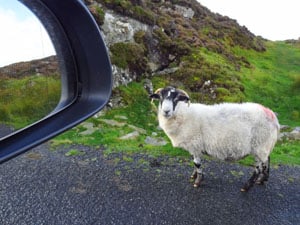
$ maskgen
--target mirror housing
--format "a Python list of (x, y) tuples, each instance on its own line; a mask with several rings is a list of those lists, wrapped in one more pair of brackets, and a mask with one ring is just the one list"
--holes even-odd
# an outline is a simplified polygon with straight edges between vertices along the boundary
[(56, 108), (48, 115), (39, 121), (0, 139), (0, 163), (10, 159), (38, 145), (71, 128), (95, 114), (105, 106), (109, 99), (111, 94), (112, 84), (111, 66), (106, 47), (97, 24), (84, 4), (79, 0), (19, 0), (25, 5), (38, 17), (48, 32), (57, 54), (62, 80), (62, 92), (60, 101)]

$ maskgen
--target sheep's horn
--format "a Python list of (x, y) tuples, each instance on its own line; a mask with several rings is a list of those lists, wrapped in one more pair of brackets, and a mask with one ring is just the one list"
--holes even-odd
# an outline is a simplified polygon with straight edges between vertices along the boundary
[(185, 91), (181, 89), (177, 89), (177, 90), (189, 98), (189, 96), (186, 91)]
[(163, 89), (164, 88), (160, 88), (158, 89), (153, 93), (158, 94), (159, 94)]

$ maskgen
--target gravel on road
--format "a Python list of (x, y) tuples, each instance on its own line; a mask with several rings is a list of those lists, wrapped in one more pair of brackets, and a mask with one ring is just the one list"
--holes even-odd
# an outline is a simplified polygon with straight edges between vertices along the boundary
[(111, 154), (106, 156), (101, 149), (84, 146), (75, 146), (61, 147), (55, 150), (51, 149), (48, 142), (18, 157), (0, 165), (0, 207), (1, 213), (0, 224), (7, 225), (72, 225), (113, 224), (119, 225), (126, 224), (168, 224), (172, 225), (197, 224), (231, 225), (236, 224), (251, 225), (255, 224), (290, 225), (300, 224), (300, 167), (281, 166), (271, 169), (269, 182), (262, 186), (256, 186), (247, 193), (241, 193), (240, 188), (249, 177), (252, 172), (252, 168), (236, 164), (210, 160), (205, 160), (205, 180), (200, 188), (194, 188), (188, 178), (193, 169), (191, 163), (180, 158), (165, 157), (157, 158), (142, 154)]

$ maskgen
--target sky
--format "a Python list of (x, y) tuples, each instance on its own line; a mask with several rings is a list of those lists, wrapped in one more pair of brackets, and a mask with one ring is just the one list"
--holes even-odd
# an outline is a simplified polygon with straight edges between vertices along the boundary
[(299, 0), (196, 0), (213, 12), (235, 19), (240, 25), (245, 26), (253, 33), (269, 40), (275, 41), (279, 40), (296, 39), (300, 38), (300, 29), (299, 25), (300, 19), (299, 4)]
[[(300, 30), (299, 25), (300, 17), (298, 0), (208, 0), (198, 0), (202, 5), (207, 7), (212, 11), (229, 17), (236, 20), (240, 25), (245, 26), (253, 33), (273, 41), (277, 40), (296, 39), (300, 38)], [(52, 44), (46, 31), (36, 17), (24, 6), (16, 0), (0, 0), (0, 26), (1, 30), (0, 41), (0, 67), (17, 62), (41, 58), (55, 54)]]
[(19, 2), (16, 0), (0, 0), (0, 27), (1, 31), (0, 40), (0, 67), (13, 63), (23, 61), (42, 58), (55, 54), (52, 43), (47, 33), (44, 28), (34, 14)]

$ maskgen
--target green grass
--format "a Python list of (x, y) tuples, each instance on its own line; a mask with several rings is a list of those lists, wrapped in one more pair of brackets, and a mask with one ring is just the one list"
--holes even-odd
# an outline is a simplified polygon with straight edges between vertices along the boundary
[(55, 107), (59, 101), (60, 95), (60, 79), (55, 76), (46, 77), (44, 76), (33, 75), (18, 79), (12, 78), (9, 79), (5, 78), (0, 78), (0, 123), (5, 124), (11, 125), (17, 129), (22, 128), (29, 124), (34, 122), (42, 118), (52, 111)]
[[(270, 156), (271, 165), (290, 165), (295, 166), (300, 165), (300, 141), (285, 141), (283, 142), (277, 142), (277, 143)], [(244, 165), (250, 166), (254, 165), (255, 161), (253, 156), (249, 156), (245, 158), (238, 162)]]
[(288, 141), (284, 142), (278, 142), (271, 155), (271, 161), (276, 164), (281, 164), (296, 165), (300, 165), (300, 141)]
[(269, 107), (278, 114), (278, 117), (281, 124), (285, 124), (293, 126), (300, 126), (300, 80), (300, 48), (297, 48), (289, 44), (282, 42), (267, 42), (267, 52), (260, 53), (250, 50), (245, 50), (237, 49), (238, 54), (245, 56), (251, 63), (253, 67), (252, 69), (245, 68), (241, 69), (243, 74), (242, 78), (242, 82), (245, 87), (246, 100), (260, 103)]
[[(232, 98), (233, 102), (241, 99), (260, 103), (269, 107), (277, 113), (281, 124), (286, 124), (292, 126), (299, 126), (300, 98), (299, 86), (300, 62), (300, 49), (290, 45), (280, 42), (267, 42), (267, 52), (258, 52), (250, 50), (245, 50), (238, 48), (234, 49), (235, 54), (240, 57), (245, 57), (251, 64), (251, 66), (241, 67), (241, 71), (236, 71), (231, 64), (226, 65), (226, 59), (222, 58), (218, 54), (200, 50), (201, 57), (199, 59), (205, 60), (207, 64), (214, 65), (221, 69), (224, 73), (216, 77), (221, 84), (223, 79), (225, 86), (232, 73), (236, 79), (235, 86), (243, 85), (244, 95), (240, 98)], [(92, 134), (87, 136), (79, 134), (85, 129), (80, 125), (70, 131), (63, 134), (53, 140), (53, 145), (73, 143), (77, 144), (90, 145), (104, 149), (105, 154), (109, 154), (115, 152), (123, 152), (127, 154), (137, 153), (143, 153), (155, 156), (159, 156), (165, 154), (178, 157), (190, 158), (189, 154), (185, 151), (181, 149), (172, 147), (168, 139), (162, 131), (157, 129), (158, 123), (156, 116), (156, 106), (151, 104), (142, 83), (133, 82), (129, 85), (120, 87), (114, 90), (115, 94), (122, 96), (122, 103), (124, 106), (107, 111), (102, 117), (89, 119), (98, 129)], [(271, 155), (271, 164), (276, 165), (281, 164), (300, 165), (300, 143), (296, 141), (286, 141), (284, 142), (278, 142)], [(164, 146), (153, 146), (145, 144), (145, 138), (152, 135), (153, 131), (157, 133), (157, 137), (162, 137), (169, 143)], [(119, 138), (135, 130), (130, 126), (132, 125), (144, 129), (147, 133), (141, 134), (136, 138), (131, 140), (122, 140)], [(163, 76), (157, 76), (152, 79), (154, 88), (168, 85), (170, 79)], [(253, 165), (254, 162), (253, 157), (247, 157), (239, 162), (246, 165)], [(116, 121), (124, 124), (121, 126), (111, 126), (104, 122), (103, 119)], [(227, 88), (219, 89), (219, 91), (228, 96), (224, 99), (227, 101), (232, 94), (226, 93), (232, 90)], [(191, 57), (198, 58), (198, 53)], [(210, 66), (205, 69), (209, 70)]]
[(75, 156), (84, 155), (85, 153), (76, 149), (72, 149), (70, 150), (64, 154), (66, 155), (64, 156)]

